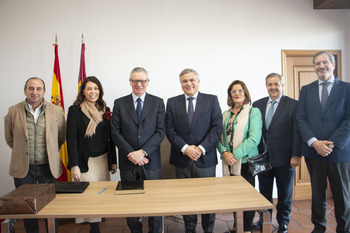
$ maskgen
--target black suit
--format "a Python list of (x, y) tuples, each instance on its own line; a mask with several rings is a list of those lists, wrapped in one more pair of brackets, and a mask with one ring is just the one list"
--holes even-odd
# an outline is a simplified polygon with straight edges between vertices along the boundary
[[(141, 179), (145, 180), (152, 179), (160, 179), (161, 174), (160, 170), (161, 168), (160, 145), (165, 135), (165, 109), (163, 101), (161, 98), (146, 93), (142, 110), (140, 124), (138, 124), (133, 97), (131, 94), (115, 100), (114, 104), (113, 113), (111, 118), (112, 138), (118, 149), (119, 167), (122, 180), (132, 180)], [(127, 157), (129, 153), (141, 149), (146, 152), (149, 163), (145, 165), (141, 166), (133, 164)], [(139, 222), (139, 218), (127, 218), (128, 225), (132, 232), (142, 232), (142, 223)], [(160, 228), (161, 217), (149, 217), (149, 228), (150, 232), (158, 232)]]
[[(191, 178), (215, 176), (215, 169), (217, 161), (216, 145), (222, 133), (222, 119), (221, 110), (216, 96), (206, 94), (198, 93), (192, 124), (190, 125), (187, 119), (185, 94), (180, 95), (169, 99), (167, 103), (166, 121), (167, 125), (167, 136), (171, 144), (170, 164), (175, 165), (177, 178)], [(198, 160), (194, 162), (180, 151), (186, 145), (202, 146), (206, 151), (205, 155), (202, 154)], [(212, 232), (215, 221), (215, 214), (202, 214), (202, 227), (205, 232)], [(194, 231), (197, 223), (197, 215), (185, 215), (184, 219), (186, 230)]]
[(282, 96), (276, 109), (268, 129), (266, 129), (265, 121), (266, 113), (266, 108), (268, 103), (269, 97), (263, 98), (253, 103), (253, 106), (259, 108), (262, 114), (263, 123), (262, 132), (262, 139), (258, 147), (260, 154), (265, 149), (264, 142), (265, 142), (268, 149), (268, 156), (273, 169), (265, 173), (258, 176), (259, 180), (259, 191), (272, 203), (273, 184), (274, 178), (276, 181), (278, 192), (277, 217), (276, 215), (277, 220), (280, 225), (288, 225), (289, 221), (289, 215), (291, 208), (294, 176), (295, 174), (295, 168), (290, 167), (291, 156), (300, 156), (300, 150), (301, 138), (300, 138), (296, 123), (296, 113), (297, 101), (286, 96)]

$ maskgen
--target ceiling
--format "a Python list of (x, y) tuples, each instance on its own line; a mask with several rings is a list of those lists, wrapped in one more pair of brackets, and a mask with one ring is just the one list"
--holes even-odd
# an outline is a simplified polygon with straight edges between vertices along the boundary
[(313, 0), (313, 3), (314, 9), (350, 9), (350, 0)]

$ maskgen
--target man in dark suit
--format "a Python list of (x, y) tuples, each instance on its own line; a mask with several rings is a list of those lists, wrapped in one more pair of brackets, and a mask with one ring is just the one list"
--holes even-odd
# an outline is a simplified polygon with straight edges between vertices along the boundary
[[(169, 99), (167, 103), (166, 121), (167, 127), (166, 132), (171, 145), (170, 164), (174, 165), (177, 178), (215, 177), (215, 171), (217, 162), (216, 145), (222, 133), (222, 119), (221, 110), (216, 96), (200, 93), (198, 91), (200, 82), (198, 73), (192, 69), (185, 69), (180, 74), (180, 81), (184, 94), (174, 97)], [(215, 221), (215, 214), (202, 214), (202, 227), (205, 232), (212, 232)], [(197, 224), (197, 215), (185, 215), (184, 218), (186, 232), (194, 232)]]
[[(131, 72), (129, 81), (132, 88), (131, 94), (115, 100), (111, 120), (112, 138), (118, 149), (119, 164), (121, 180), (133, 181), (134, 180), (152, 180), (161, 178), (161, 168), (160, 145), (165, 135), (165, 109), (163, 99), (146, 93), (146, 89), (149, 83), (148, 73), (144, 68), (136, 67)], [(132, 233), (142, 233), (142, 224), (137, 217), (127, 218), (128, 225)], [(149, 232), (159, 232), (161, 225), (161, 217), (148, 217)]]
[(303, 140), (302, 149), (302, 154), (305, 158), (311, 180), (312, 196), (312, 215), (311, 219), (314, 226), (313, 232), (317, 233), (326, 231), (327, 182), (328, 179), (333, 195), (334, 204), (335, 208), (334, 211), (337, 223), (336, 232), (350, 232), (350, 184), (349, 186), (350, 178), (350, 84), (339, 80), (333, 74), (336, 65), (334, 57), (330, 52), (320, 51), (314, 55), (313, 60), (314, 68), (319, 80), (302, 87), (299, 99), (296, 116), (299, 130)]
[[(269, 96), (261, 99), (253, 103), (253, 107), (259, 108), (262, 114), (263, 121), (262, 134), (262, 139), (258, 147), (260, 154), (267, 148), (269, 160), (273, 168), (264, 174), (258, 175), (259, 181), (259, 191), (273, 204), (273, 188), (275, 178), (278, 192), (278, 203), (276, 207), (277, 213), (276, 217), (279, 224), (278, 232), (288, 232), (289, 216), (291, 209), (293, 188), (293, 184), (295, 173), (295, 167), (299, 165), (300, 161), (300, 143), (301, 141), (297, 127), (295, 113), (296, 113), (297, 101), (282, 94), (284, 82), (282, 76), (276, 73), (272, 73), (266, 76), (266, 86)], [(261, 221), (254, 225), (259, 229), (261, 226)]]

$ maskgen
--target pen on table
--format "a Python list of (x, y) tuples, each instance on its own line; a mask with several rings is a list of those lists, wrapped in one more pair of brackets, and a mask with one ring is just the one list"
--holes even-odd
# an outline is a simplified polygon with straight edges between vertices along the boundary
[(105, 188), (101, 190), (98, 194), (100, 194), (107, 189)]

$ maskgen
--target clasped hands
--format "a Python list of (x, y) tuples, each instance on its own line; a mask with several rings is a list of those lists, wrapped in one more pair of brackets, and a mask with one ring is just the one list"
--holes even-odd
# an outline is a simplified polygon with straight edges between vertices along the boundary
[(234, 154), (226, 151), (227, 152), (223, 152), (222, 155), (223, 158), (227, 165), (228, 164), (230, 166), (234, 165), (234, 164), (238, 161)]
[(324, 157), (328, 156), (333, 150), (334, 146), (333, 142), (332, 141), (324, 140), (320, 140), (313, 142), (312, 146), (314, 147), (318, 154)]
[(185, 153), (185, 155), (189, 157), (192, 161), (197, 161), (201, 156), (203, 152), (202, 151), (200, 148), (194, 145), (189, 145), (186, 149), (184, 153)]
[(146, 164), (150, 161), (145, 157), (145, 153), (144, 151), (140, 149), (140, 150), (135, 151), (131, 152), (127, 155), (127, 157), (133, 164), (141, 166)]

